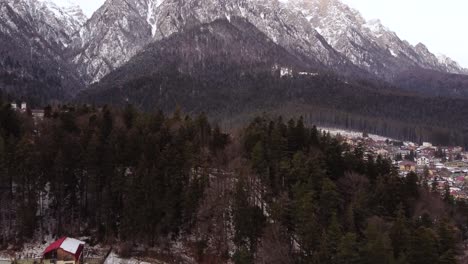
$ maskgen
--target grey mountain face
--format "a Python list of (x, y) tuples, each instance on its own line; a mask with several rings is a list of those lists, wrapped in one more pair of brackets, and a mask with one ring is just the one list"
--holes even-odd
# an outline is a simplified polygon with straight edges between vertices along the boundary
[(86, 19), (79, 7), (69, 8), (61, 8), (50, 2), (45, 2), (37, 0), (3, 0), (0, 3), (3, 12), (0, 15), (0, 23), (2, 23), (1, 31), (6, 34), (26, 34), (29, 30), (33, 30), (37, 37), (42, 39), (48, 43), (53, 48), (57, 50), (57, 53), (62, 53), (71, 43), (73, 34), (79, 30), (83, 25)]
[(88, 83), (98, 81), (112, 70), (126, 62), (151, 41), (151, 27), (146, 19), (148, 10), (148, 3), (145, 1), (110, 0), (105, 2), (101, 8), (97, 10), (75, 37), (73, 48), (76, 54), (72, 61), (77, 65), (80, 72), (83, 77)]
[(56, 58), (61, 58), (76, 68), (82, 79), (88, 84), (96, 82), (131, 59), (148, 44), (168, 37), (178, 32), (222, 18), (240, 17), (246, 19), (275, 43), (284, 48), (293, 55), (306, 59), (312, 64), (346, 75), (394, 80), (403, 72), (418, 68), (433, 70), (445, 73), (468, 74), (468, 71), (449, 58), (432, 54), (423, 44), (413, 46), (382, 25), (379, 21), (365, 21), (361, 15), (338, 0), (290, 0), (286, 2), (277, 0), (107, 0), (87, 22), (78, 8), (62, 9), (52, 4), (35, 0), (3, 0), (2, 6), (21, 18), (29, 28), (15, 24), (16, 19), (4, 11), (0, 16), (0, 31), (11, 36), (32, 30), (40, 40), (40, 47)]
[(363, 69), (380, 76), (392, 77), (400, 72), (416, 67), (450, 73), (466, 74), (467, 70), (462, 68), (457, 64), (452, 61), (437, 57), (433, 54), (422, 44), (413, 46), (406, 41), (400, 39), (395, 33), (383, 26), (379, 20), (366, 21), (357, 11), (349, 7), (338, 0), (290, 0), (288, 6), (292, 9), (296, 10), (306, 16), (312, 26), (320, 32), (331, 46), (344, 55), (356, 65)]
[(238, 0), (189, 0), (171, 0), (161, 1), (147, 0), (137, 1), (109, 0), (93, 16), (82, 31), (83, 38), (79, 48), (83, 50), (75, 60), (84, 66), (82, 73), (87, 76), (91, 76), (91, 81), (97, 81), (112, 70), (127, 61), (139, 51), (147, 43), (162, 39), (191, 27), (210, 22), (220, 18), (242, 17), (248, 20), (276, 43), (284, 47), (292, 53), (307, 57), (312, 60), (334, 69), (352, 69), (353, 65), (343, 56), (330, 47), (323, 39), (307, 22), (304, 17), (299, 17), (276, 0), (260, 0), (256, 1)]
[(0, 87), (12, 94), (27, 96), (31, 94), (43, 98), (59, 98), (68, 93), (72, 93), (80, 88), (83, 83), (76, 72), (75, 66), (70, 64), (65, 56), (66, 52), (72, 41), (71, 35), (83, 25), (85, 19), (79, 9), (61, 9), (51, 3), (34, 0), (1, 0), (0, 5), (0, 38), (1, 42), (0, 49), (0, 70), (6, 77), (0, 80)]
[(416, 67), (420, 67), (443, 72), (464, 74), (468, 72), (450, 59), (437, 57), (420, 45), (414, 46), (401, 39), (393, 32), (386, 28), (378, 21), (365, 21), (359, 13), (337, 0), (294, 0), (284, 3), (274, 0), (135, 0), (131, 1), (119, 0), (108, 0), (93, 16), (80, 32), (81, 38), (77, 47), (80, 51), (74, 61), (80, 65), (82, 74), (88, 77), (90, 82), (97, 81), (114, 69), (130, 59), (148, 43), (165, 38), (175, 33), (197, 25), (211, 22), (219, 18), (244, 17), (275, 42), (294, 54), (303, 56), (321, 64), (330, 70), (339, 71), (343, 74), (358, 72), (357, 68), (386, 79), (391, 79), (400, 72)]
[[(232, 106), (232, 99), (245, 102), (254, 100), (249, 97), (254, 95), (261, 82), (273, 76), (279, 76), (285, 72), (294, 72), (311, 73), (307, 71), (313, 69), (318, 65), (311, 65), (308, 60), (292, 55), (285, 49), (274, 42), (245, 19), (237, 17), (231, 17), (229, 21), (225, 19), (219, 19), (210, 23), (191, 28), (150, 44), (125, 64), (104, 77), (101, 81), (82, 93), (78, 100), (84, 102), (92, 100), (99, 103), (110, 103), (109, 98), (116, 104), (130, 103), (143, 109), (153, 109), (156, 105), (164, 110), (171, 111), (174, 102), (181, 102), (188, 109), (207, 110), (208, 101), (216, 101), (216, 110)], [(256, 79), (260, 81), (255, 88)], [(214, 98), (225, 98), (218, 101)]]

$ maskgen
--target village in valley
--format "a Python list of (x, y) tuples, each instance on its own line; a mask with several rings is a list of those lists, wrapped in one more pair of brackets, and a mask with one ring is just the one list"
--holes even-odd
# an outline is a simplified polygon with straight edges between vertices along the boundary
[(323, 129), (333, 135), (340, 136), (353, 148), (360, 147), (363, 149), (365, 157), (371, 156), (375, 158), (379, 156), (383, 158), (390, 159), (401, 177), (405, 177), (408, 173), (413, 172), (417, 174), (421, 182), (426, 185), (432, 190), (436, 190), (443, 194), (447, 189), (455, 199), (468, 199), (468, 151), (464, 150), (462, 146), (436, 146), (429, 142), (424, 142), (420, 144), (412, 142), (394, 140), (392, 139), (360, 132), (353, 132), (335, 129)]

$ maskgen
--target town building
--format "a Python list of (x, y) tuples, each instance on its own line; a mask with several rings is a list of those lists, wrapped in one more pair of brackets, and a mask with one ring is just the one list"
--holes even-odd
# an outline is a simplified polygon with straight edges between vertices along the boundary
[(43, 120), (45, 115), (45, 111), (40, 109), (35, 109), (31, 111), (32, 116), (34, 120), (39, 121), (39, 120)]
[(21, 105), (20, 111), (22, 112), (26, 112), (27, 110), (27, 103), (26, 102), (22, 102)]
[(83, 263), (83, 253), (85, 242), (72, 238), (62, 237), (48, 246), (45, 250), (43, 256), (42, 263), (47, 264), (76, 264)]
[(431, 161), (428, 157), (425, 156), (421, 156), (417, 158), (417, 165), (420, 166), (429, 166)]
[(418, 165), (414, 162), (408, 161), (401, 161), (399, 165), (400, 171), (407, 172), (415, 172), (416, 170), (416, 165)]

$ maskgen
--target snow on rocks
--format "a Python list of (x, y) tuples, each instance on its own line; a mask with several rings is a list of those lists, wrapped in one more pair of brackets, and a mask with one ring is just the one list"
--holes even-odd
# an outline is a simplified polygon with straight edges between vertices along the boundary
[[(127, 259), (121, 258), (114, 252), (111, 252), (105, 261), (104, 264), (151, 264), (150, 262), (146, 262), (138, 260), (134, 258)], [(155, 264), (163, 264), (163, 262), (155, 262), (157, 263), (152, 263)]]

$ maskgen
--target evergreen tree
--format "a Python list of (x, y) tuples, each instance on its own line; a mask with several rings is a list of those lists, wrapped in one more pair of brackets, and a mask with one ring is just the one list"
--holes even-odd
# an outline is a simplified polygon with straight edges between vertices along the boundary
[(338, 262), (337, 255), (338, 247), (342, 236), (341, 232), (341, 228), (337, 218), (336, 213), (333, 213), (331, 219), (330, 223), (327, 228), (323, 230), (318, 251), (317, 256), (315, 256), (315, 263), (328, 263), (332, 264)]
[(352, 233), (346, 233), (341, 239), (339, 244), (338, 247), (337, 252), (336, 263), (341, 264), (354, 264), (361, 263), (361, 260), (359, 254), (359, 247), (356, 234)]
[(456, 255), (454, 251), (453, 250), (449, 250), (445, 252), (440, 256), (438, 264), (454, 264), (459, 263), (456, 257)]
[(322, 224), (327, 224), (332, 216), (332, 212), (338, 211), (341, 201), (341, 197), (337, 191), (336, 186), (333, 181), (327, 178), (323, 180), (320, 196), (320, 212), (321, 216)]
[(392, 245), (395, 253), (395, 257), (399, 258), (405, 255), (408, 248), (408, 244), (410, 237), (410, 233), (408, 229), (408, 225), (406, 217), (402, 206), (401, 204), (398, 210), (396, 218), (390, 231), (389, 235), (392, 241)]
[[(448, 219), (444, 217), (437, 225), (437, 230), (439, 250), (440, 257), (442, 263), (456, 263), (457, 262), (450, 262), (456, 259), (456, 253), (457, 243), (455, 235), (455, 231), (448, 221)], [(443, 262), (442, 261), (443, 258)]]
[(262, 236), (262, 227), (264, 226), (265, 218), (260, 208), (250, 205), (249, 200), (249, 193), (245, 182), (242, 178), (237, 184), (234, 198), (233, 213), (233, 220), (235, 231), (234, 241), (237, 247), (244, 247), (249, 250), (250, 254), (254, 254), (256, 249), (257, 240)]
[(134, 105), (127, 104), (126, 108), (124, 109), (123, 118), (125, 124), (127, 128), (127, 129), (131, 129), (133, 126), (135, 122), (136, 116), (136, 112), (133, 106)]
[(444, 186), (443, 200), (448, 204), (451, 205), (455, 204), (454, 203), (454, 198), (451, 194), (450, 187), (447, 183)]
[(315, 201), (313, 192), (297, 184), (294, 189), (294, 218), (295, 228), (303, 255), (306, 261), (311, 261), (313, 256), (313, 252), (318, 248), (319, 242), (316, 238), (320, 236), (319, 222), (317, 218), (317, 206)]
[(407, 256), (409, 264), (437, 263), (439, 259), (436, 236), (432, 230), (424, 227), (420, 227), (411, 235), (409, 248)]
[(405, 189), (406, 193), (405, 196), (409, 198), (416, 199), (419, 195), (419, 179), (418, 175), (414, 172), (409, 172), (411, 173), (408, 173), (405, 179)]
[(362, 249), (363, 259), (364, 263), (387, 263), (389, 264), (394, 263), (393, 250), (390, 239), (387, 233), (382, 231), (379, 225), (381, 224), (379, 219), (373, 219), (369, 223), (365, 231), (366, 241), (364, 246)]

